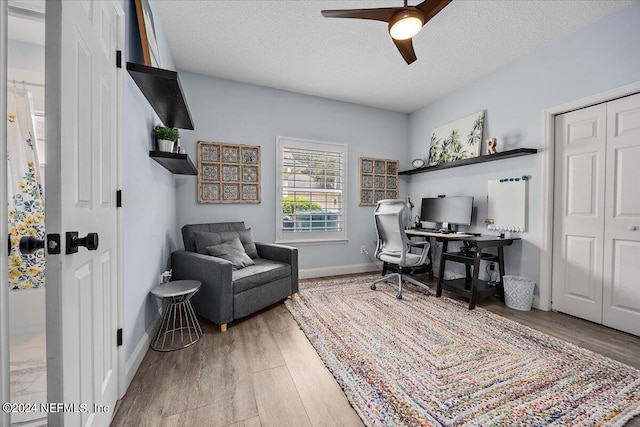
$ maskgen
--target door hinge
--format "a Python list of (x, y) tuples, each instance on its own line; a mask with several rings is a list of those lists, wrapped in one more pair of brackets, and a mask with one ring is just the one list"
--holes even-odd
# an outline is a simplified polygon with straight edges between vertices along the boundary
[(116, 207), (122, 207), (122, 190), (117, 190), (116, 193)]
[(116, 64), (117, 68), (122, 68), (122, 52), (121, 50), (117, 50), (116, 53)]
[(123, 344), (123, 329), (121, 328), (120, 327), (117, 331), (117, 346), (122, 346)]

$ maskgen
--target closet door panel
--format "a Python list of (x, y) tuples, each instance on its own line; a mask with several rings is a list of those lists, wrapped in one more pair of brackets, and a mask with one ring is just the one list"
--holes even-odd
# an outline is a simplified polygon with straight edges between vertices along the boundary
[(603, 324), (640, 336), (640, 94), (609, 102), (607, 106), (608, 117), (606, 178), (607, 186), (605, 209), (605, 247), (603, 293)]
[(555, 150), (554, 253), (552, 299), (552, 308), (556, 310), (597, 322), (602, 322), (602, 290), (603, 242), (606, 135), (606, 105), (598, 105), (557, 116), (555, 122)]

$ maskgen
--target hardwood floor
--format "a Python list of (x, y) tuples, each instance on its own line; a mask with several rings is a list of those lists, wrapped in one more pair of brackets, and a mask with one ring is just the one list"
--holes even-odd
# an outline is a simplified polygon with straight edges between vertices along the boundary
[[(277, 304), (245, 319), (233, 322), (226, 333), (221, 333), (218, 326), (200, 318), (204, 334), (200, 342), (186, 349), (165, 353), (149, 350), (122, 401), (112, 422), (112, 426), (297, 426), (363, 426), (338, 385), (283, 304)], [(496, 298), (481, 301), (478, 305), (510, 319), (640, 369), (640, 338), (563, 314), (534, 310), (523, 312), (509, 309)], [(635, 417), (627, 426), (640, 426), (640, 417)]]
[(283, 304), (278, 304), (242, 320), (233, 322), (226, 333), (221, 333), (218, 326), (200, 318), (204, 334), (199, 343), (185, 349), (167, 353), (148, 351), (125, 396), (122, 400), (112, 423), (113, 426), (333, 426), (363, 426), (336, 382)]

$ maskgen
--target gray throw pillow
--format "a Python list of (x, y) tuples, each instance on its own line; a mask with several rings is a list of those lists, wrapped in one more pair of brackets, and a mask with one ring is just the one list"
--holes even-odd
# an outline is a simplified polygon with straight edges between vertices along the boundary
[(211, 232), (194, 232), (194, 241), (196, 248), (196, 252), (203, 254), (207, 254), (206, 248), (210, 246), (220, 245), (223, 241), (219, 233)]
[(234, 236), (231, 240), (225, 241), (217, 245), (210, 246), (206, 248), (206, 252), (210, 255), (230, 261), (232, 263), (235, 270), (243, 268), (247, 266), (254, 265), (253, 261), (246, 253), (238, 236)]
[(239, 231), (219, 232), (223, 242), (231, 239), (232, 237), (237, 236), (239, 237), (242, 244), (246, 253), (250, 258), (254, 259), (258, 257), (257, 249), (255, 244), (254, 239), (251, 228)]
[(197, 253), (207, 254), (206, 248), (210, 246), (218, 245), (235, 237), (239, 237), (239, 238), (246, 253), (252, 260), (258, 257), (257, 249), (255, 245), (251, 228), (239, 231), (213, 232), (194, 232), (194, 240)]

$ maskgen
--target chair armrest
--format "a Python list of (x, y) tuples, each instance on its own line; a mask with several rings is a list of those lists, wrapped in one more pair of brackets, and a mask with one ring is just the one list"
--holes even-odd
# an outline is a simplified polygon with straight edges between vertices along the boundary
[(171, 258), (172, 280), (180, 280), (185, 279), (202, 281), (202, 286), (191, 299), (193, 307), (197, 313), (219, 325), (231, 322), (233, 318), (233, 297), (232, 262), (223, 259), (183, 250), (173, 252)]
[(427, 247), (427, 250), (430, 246), (430, 242), (426, 241), (412, 242), (411, 240), (409, 243), (410, 246), (414, 246), (416, 247), (420, 246)]
[(298, 283), (299, 279), (298, 272), (298, 249), (294, 247), (285, 245), (255, 242), (259, 257), (270, 260), (282, 262), (291, 265), (292, 285), (292, 294), (298, 292)]
[(294, 260), (297, 261), (297, 257), (298, 249), (294, 247), (284, 245), (267, 243), (262, 243), (256, 242), (255, 244), (258, 252), (258, 256), (262, 258), (286, 263), (291, 264)]
[(422, 249), (421, 256), (419, 263), (419, 265), (425, 264), (427, 260), (428, 253), (430, 249), (430, 243), (427, 239), (427, 241), (411, 242), (410, 240), (409, 245), (410, 247), (414, 247)]

